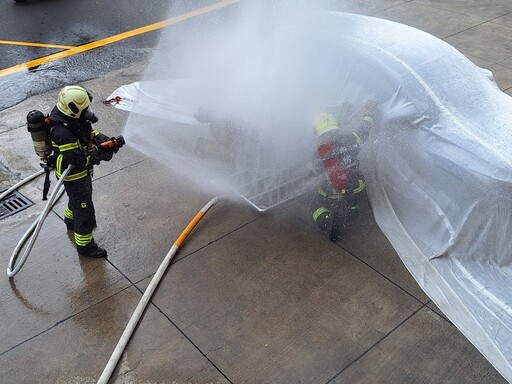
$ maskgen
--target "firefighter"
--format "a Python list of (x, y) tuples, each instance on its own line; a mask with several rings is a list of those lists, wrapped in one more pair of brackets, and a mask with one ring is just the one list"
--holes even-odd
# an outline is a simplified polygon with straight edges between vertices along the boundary
[(366, 103), (361, 123), (352, 131), (345, 131), (341, 129), (335, 117), (331, 114), (324, 113), (318, 116), (314, 125), (314, 130), (317, 145), (315, 157), (313, 161), (316, 172), (324, 172), (326, 176), (325, 180), (315, 193), (311, 201), (310, 208), (313, 218), (321, 230), (327, 232), (331, 241), (336, 242), (341, 234), (347, 227), (350, 220), (357, 210), (358, 203), (365, 197), (365, 184), (363, 176), (359, 169), (358, 155), (362, 144), (368, 137), (377, 117), (377, 106), (375, 102), (370, 101)]
[(98, 165), (102, 161), (109, 161), (116, 149), (103, 149), (99, 144), (109, 139), (107, 136), (93, 129), (91, 125), (99, 120), (90, 109), (92, 98), (89, 92), (79, 86), (74, 85), (65, 87), (59, 92), (57, 104), (51, 112), (48, 118), (50, 127), (49, 134), (54, 148), (55, 160), (55, 172), (58, 179), (69, 165), (73, 167), (63, 182), (69, 201), (64, 213), (66, 226), (69, 231), (73, 231), (78, 254), (82, 256), (97, 258), (106, 257), (108, 252), (96, 244), (93, 237), (93, 229), (96, 225), (95, 211), (92, 199), (92, 185), (93, 165)]

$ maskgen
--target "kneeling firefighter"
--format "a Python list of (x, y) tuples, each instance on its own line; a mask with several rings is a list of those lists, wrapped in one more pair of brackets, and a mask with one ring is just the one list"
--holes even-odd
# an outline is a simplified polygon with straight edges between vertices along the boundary
[(97, 258), (107, 256), (107, 251), (96, 244), (93, 237), (93, 229), (96, 225), (95, 211), (92, 199), (92, 185), (93, 165), (97, 165), (102, 161), (109, 161), (112, 157), (124, 143), (122, 136), (111, 138), (93, 129), (92, 124), (97, 122), (98, 118), (92, 112), (90, 108), (92, 97), (89, 92), (79, 86), (66, 86), (59, 92), (57, 104), (53, 109), (47, 119), (49, 134), (54, 151), (54, 164), (57, 180), (68, 166), (73, 166), (63, 183), (69, 199), (65, 212), (65, 222), (67, 229), (74, 232), (74, 239), (79, 255)]
[(365, 196), (365, 185), (363, 176), (359, 169), (358, 156), (362, 143), (368, 138), (370, 130), (375, 123), (377, 105), (373, 102), (367, 102), (362, 121), (353, 132), (344, 132), (339, 126), (337, 121), (333, 115), (325, 113), (319, 115), (314, 124), (314, 132), (317, 139), (317, 144), (315, 158), (313, 162), (316, 172), (325, 172), (326, 178), (311, 200), (310, 208), (313, 218), (321, 230), (326, 231), (331, 241), (337, 241), (340, 235), (347, 227), (352, 216), (356, 213), (358, 204)]

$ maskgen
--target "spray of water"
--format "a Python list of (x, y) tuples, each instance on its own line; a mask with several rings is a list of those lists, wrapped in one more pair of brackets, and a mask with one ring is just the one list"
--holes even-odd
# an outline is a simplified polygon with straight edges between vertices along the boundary
[[(315, 181), (308, 172), (315, 145), (312, 124), (315, 112), (323, 112), (326, 107), (346, 102), (357, 103), (366, 97), (360, 83), (351, 79), (338, 52), (303, 27), (304, 21), (317, 10), (308, 2), (250, 2), (235, 5), (182, 24), (177, 28), (164, 31), (155, 53), (147, 68), (139, 90), (146, 100), (133, 108), (124, 133), (129, 143), (137, 149), (215, 192), (222, 188), (237, 192), (260, 209), (265, 209), (311, 189)], [(350, 116), (346, 114), (346, 125), (350, 125)], [(177, 13), (184, 11), (175, 7), (171, 11)]]

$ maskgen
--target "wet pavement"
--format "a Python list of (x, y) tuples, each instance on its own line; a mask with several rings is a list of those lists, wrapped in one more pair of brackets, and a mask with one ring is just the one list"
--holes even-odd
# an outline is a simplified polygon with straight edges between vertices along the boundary
[[(262, 215), (240, 200), (223, 200), (212, 208), (188, 238), (161, 282), (111, 380), (120, 383), (502, 383), (504, 379), (439, 310), (420, 289), (374, 221), (369, 206), (364, 206), (349, 233), (335, 244), (319, 234), (306, 215), (304, 197), (300, 197)], [(38, 240), (24, 268), (12, 279), (0, 275), (0, 382), (5, 383), (96, 383), (148, 283), (175, 240), (200, 208), (213, 198), (181, 177), (126, 146), (110, 162), (97, 166), (93, 185), (98, 222), (95, 238), (110, 251), (108, 260), (79, 259), (63, 223), (64, 200), (58, 203), (47, 219)], [(479, 65), (493, 70), (500, 88), (512, 95), (512, 63), (508, 54), (512, 46), (512, 4), (507, 1), (446, 1), (422, 0), (407, 2), (390, 0), (351, 10), (414, 25), (448, 41)], [(47, 111), (53, 106), (58, 89), (24, 100), (14, 107), (0, 111), (0, 159), (5, 177), (0, 176), (0, 188), (37, 171), (39, 166), (24, 124), (26, 112), (36, 107)], [(143, 62), (84, 83), (95, 94), (94, 109), (100, 119), (99, 128), (110, 135), (121, 134), (127, 114), (99, 102), (120, 86), (140, 79), (144, 66)], [(41, 198), (42, 182), (42, 178), (19, 190), (36, 204), (0, 222), (0, 262), (6, 267), (15, 244), (43, 208)]]
[[(11, 0), (4, 3), (0, 17), (0, 71), (22, 63), (27, 63), (33, 60), (69, 50), (80, 51), (82, 45), (99, 41), (191, 11), (212, 3), (212, 0), (198, 0), (170, 3), (164, 0), (154, 0), (146, 3), (141, 7), (140, 2), (133, 0), (112, 0), (103, 3), (75, 2), (59, 0), (28, 0), (22, 3), (16, 3)], [(31, 67), (29, 71), (23, 71), (7, 76), (0, 75), (0, 109), (10, 107), (33, 95), (72, 83), (85, 81), (145, 60), (155, 52), (151, 49), (157, 44), (160, 34), (160, 30), (138, 33), (127, 39), (123, 39), (111, 44), (88, 50), (70, 56)], [(187, 22), (174, 25), (174, 33), (189, 34)]]

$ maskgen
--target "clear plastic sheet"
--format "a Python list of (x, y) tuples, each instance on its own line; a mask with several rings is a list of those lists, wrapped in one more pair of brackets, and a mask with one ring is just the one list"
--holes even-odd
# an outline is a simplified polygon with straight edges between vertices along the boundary
[[(288, 120), (297, 127), (282, 137), (274, 136), (254, 147), (255, 155), (265, 153), (266, 165), (284, 160), (272, 155), (279, 152), (288, 153), (280, 183), (287, 177), (284, 170), (305, 168), (314, 140), (306, 123), (314, 111), (329, 105), (336, 107), (348, 102), (356, 111), (343, 123), (348, 126), (356, 119), (358, 107), (371, 98), (379, 103), (382, 119), (363, 148), (360, 160), (366, 179), (375, 219), (421, 287), (444, 313), (508, 380), (512, 381), (512, 310), (509, 306), (512, 296), (512, 231), (510, 224), (512, 207), (512, 99), (498, 89), (490, 72), (477, 67), (450, 45), (422, 31), (393, 22), (354, 14), (327, 12), (288, 22), (275, 30), (269, 42), (265, 65), (256, 81), (270, 88), (279, 78), (280, 90), (256, 95), (246, 90), (258, 88), (248, 80), (240, 93), (240, 100), (251, 94), (254, 110), (242, 116), (247, 120), (259, 115), (264, 106), (268, 117), (289, 110)], [(189, 80), (175, 80), (160, 87), (149, 86), (145, 92), (141, 92), (141, 83), (128, 85), (114, 92), (112, 97), (125, 95), (136, 102), (123, 107), (130, 110), (136, 104), (139, 113), (200, 127), (193, 114), (216, 92), (204, 92), (204, 84)], [(279, 203), (304, 191), (298, 186), (275, 203)], [(166, 99), (165, 107), (151, 111), (156, 99)], [(193, 87), (202, 99), (190, 97)], [(257, 96), (274, 95), (263, 102)], [(185, 81), (187, 91), (178, 91)], [(242, 111), (242, 107), (234, 105), (233, 110)], [(195, 131), (194, 142), (201, 129)]]

